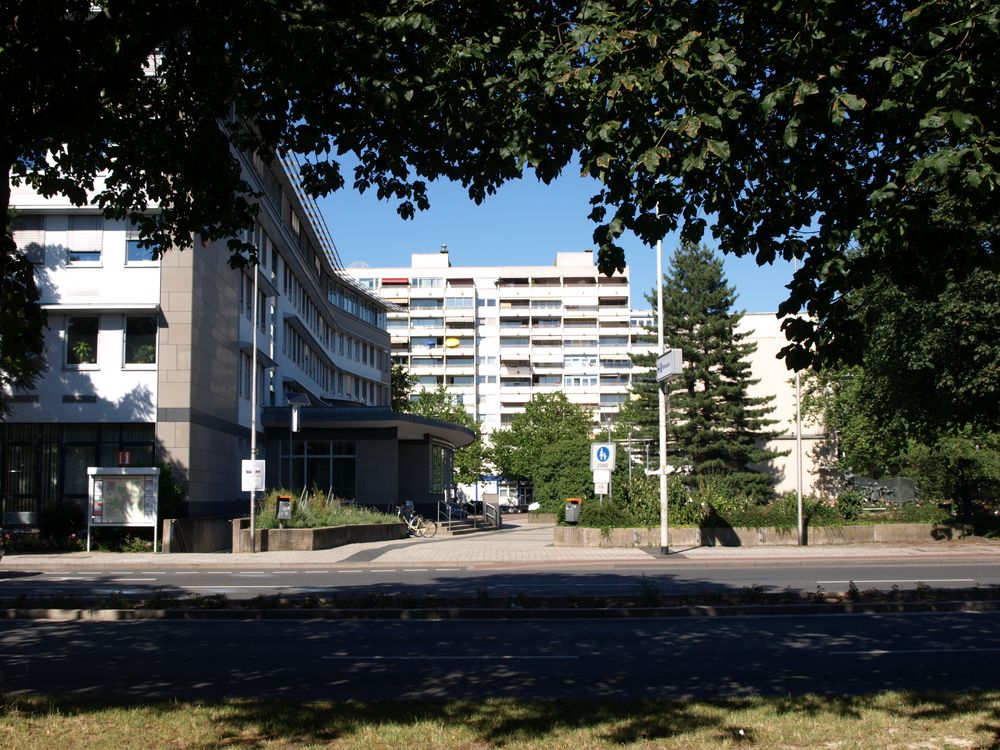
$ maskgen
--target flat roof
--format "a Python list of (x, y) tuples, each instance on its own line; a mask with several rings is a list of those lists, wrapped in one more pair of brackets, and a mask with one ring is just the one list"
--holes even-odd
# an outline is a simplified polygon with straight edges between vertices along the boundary
[[(300, 408), (300, 426), (315, 428), (366, 429), (395, 428), (399, 440), (421, 440), (427, 435), (447, 443), (456, 448), (464, 447), (475, 441), (475, 432), (458, 424), (407, 413), (396, 412), (386, 407), (331, 407), (309, 406)], [(262, 410), (262, 425), (271, 428), (288, 428), (291, 422), (291, 407), (268, 407)]]

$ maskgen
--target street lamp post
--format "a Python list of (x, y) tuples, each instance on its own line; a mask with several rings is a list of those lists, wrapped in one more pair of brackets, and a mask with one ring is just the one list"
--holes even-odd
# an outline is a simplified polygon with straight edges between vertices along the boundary
[[(658, 387), (658, 425), (659, 447), (659, 488), (660, 510), (660, 545), (662, 554), (669, 554), (669, 534), (668, 495), (666, 469), (666, 421), (665, 392), (663, 387)], [(658, 355), (663, 355), (665, 342), (664, 337), (663, 288), (662, 255), (662, 240), (658, 240), (656, 249), (657, 281), (657, 349)]]
[[(256, 259), (253, 264), (254, 281), (253, 286), (252, 316), (251, 397), (251, 424), (250, 449), (252, 462), (257, 460), (257, 429), (256, 425), (257, 405), (257, 345), (258, 315), (258, 263)], [(250, 490), (250, 552), (255, 554), (255, 514), (256, 492), (254, 488)]]

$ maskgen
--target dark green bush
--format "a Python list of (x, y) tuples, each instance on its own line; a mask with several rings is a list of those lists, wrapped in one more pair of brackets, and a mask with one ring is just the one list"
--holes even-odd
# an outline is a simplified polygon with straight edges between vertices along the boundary
[(41, 510), (38, 517), (39, 536), (43, 539), (65, 540), (71, 536), (78, 534), (85, 528), (86, 520), (84, 509), (77, 503), (70, 501), (47, 503)]
[(846, 490), (839, 495), (836, 503), (836, 507), (841, 516), (847, 520), (854, 520), (862, 516), (865, 499), (862, 494), (854, 490)]

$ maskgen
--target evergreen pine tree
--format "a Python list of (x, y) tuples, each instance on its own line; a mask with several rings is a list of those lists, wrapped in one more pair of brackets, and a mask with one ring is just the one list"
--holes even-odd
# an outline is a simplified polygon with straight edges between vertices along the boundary
[[(774, 397), (751, 397), (748, 389), (758, 381), (751, 377), (749, 358), (757, 345), (747, 340), (748, 334), (737, 330), (743, 312), (733, 312), (737, 295), (724, 276), (722, 260), (707, 247), (684, 244), (675, 252), (664, 280), (664, 328), (668, 348), (681, 348), (684, 365), (682, 373), (670, 380), (670, 418), (668, 440), (668, 464), (684, 467), (696, 475), (740, 475), (758, 489), (768, 489), (772, 481), (760, 466), (781, 454), (763, 447), (779, 433), (769, 429), (776, 421), (768, 418)], [(638, 427), (633, 434), (651, 439), (650, 455), (657, 455), (658, 413), (654, 354), (633, 356), (634, 363), (652, 369), (632, 386), (632, 399), (625, 404), (619, 416), (619, 436), (624, 438), (630, 426)], [(655, 308), (655, 291), (646, 296)]]

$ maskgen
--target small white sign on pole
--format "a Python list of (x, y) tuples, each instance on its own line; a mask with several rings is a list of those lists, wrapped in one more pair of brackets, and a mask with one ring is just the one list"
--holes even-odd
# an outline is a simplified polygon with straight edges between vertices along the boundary
[(595, 495), (609, 495), (609, 483), (598, 483), (594, 482), (594, 491)]
[(596, 484), (606, 484), (611, 482), (611, 471), (604, 469), (599, 469), (597, 470), (593, 470), (593, 482)]
[(610, 472), (614, 470), (615, 462), (615, 443), (591, 443), (591, 469), (595, 471), (598, 470), (606, 470)]
[(265, 461), (245, 459), (242, 462), (241, 472), (242, 476), (242, 491), (247, 492), (262, 492), (265, 488)]
[(683, 366), (682, 350), (677, 348), (667, 350), (656, 359), (656, 378), (657, 382), (662, 382), (681, 373)]

